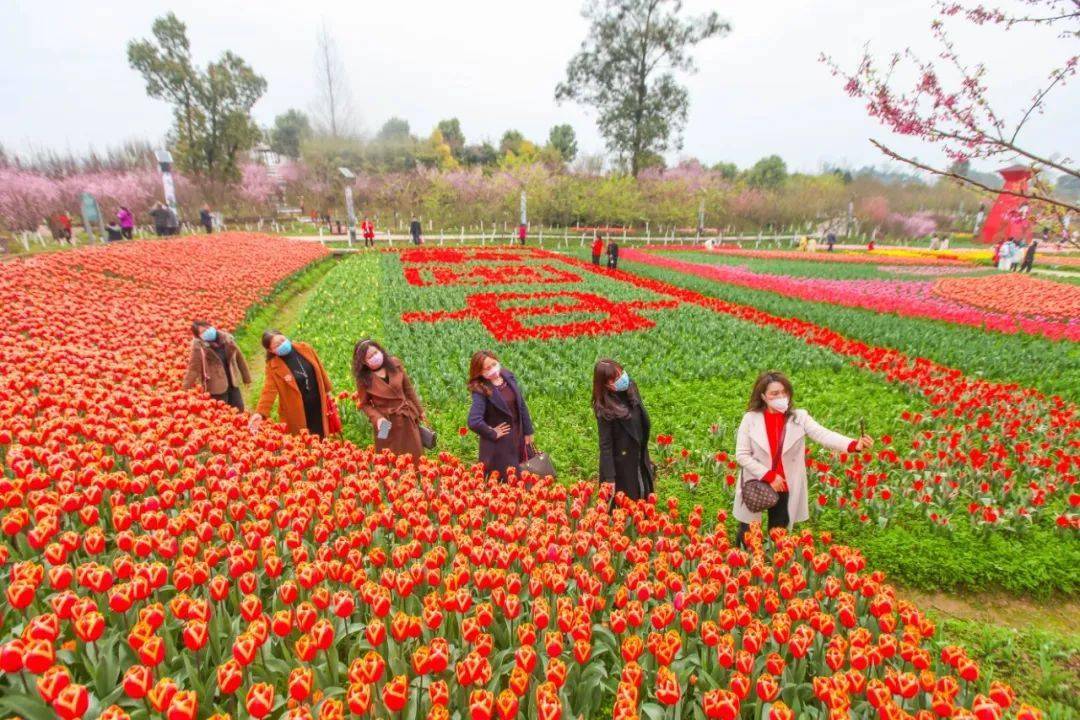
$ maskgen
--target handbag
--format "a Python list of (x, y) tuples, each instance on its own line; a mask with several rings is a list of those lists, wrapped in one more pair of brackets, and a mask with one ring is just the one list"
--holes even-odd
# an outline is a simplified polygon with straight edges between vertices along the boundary
[(436, 447), (437, 439), (437, 433), (431, 429), (420, 423), (419, 428), (420, 437), (422, 445), (425, 449), (433, 449)]
[(740, 472), (741, 494), (742, 502), (751, 513), (760, 513), (773, 507), (779, 502), (779, 495), (769, 484), (759, 479), (746, 480)]
[(327, 394), (327, 435), (335, 435), (341, 432), (342, 428), (342, 424), (336, 400), (331, 396)]
[[(541, 451), (538, 451), (531, 445), (525, 447), (528, 458), (519, 465), (519, 471), (533, 474), (541, 478), (551, 477), (553, 479), (557, 477), (554, 467), (549, 455)], [(532, 452), (531, 456), (528, 456), (530, 449)]]

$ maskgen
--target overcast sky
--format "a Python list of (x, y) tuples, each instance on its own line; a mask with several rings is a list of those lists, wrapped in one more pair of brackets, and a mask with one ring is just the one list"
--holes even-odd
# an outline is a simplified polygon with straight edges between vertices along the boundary
[[(531, 139), (544, 141), (551, 125), (568, 121), (576, 130), (582, 152), (604, 151), (590, 110), (554, 103), (553, 90), (586, 32), (580, 0), (339, 1), (113, 0), (101, 3), (28, 0), (5, 0), (0, 11), (0, 82), (5, 100), (0, 115), (0, 143), (11, 149), (48, 148), (79, 152), (135, 138), (162, 139), (171, 122), (168, 105), (145, 96), (143, 79), (126, 65), (127, 40), (148, 37), (153, 19), (171, 9), (186, 23), (195, 59), (201, 66), (231, 48), (268, 81), (268, 90), (253, 111), (261, 125), (292, 106), (307, 110), (313, 101), (315, 35), (324, 19), (339, 43), (362, 129), (373, 132), (392, 114), (408, 119), (415, 134), (427, 134), (440, 118), (458, 116), (468, 141), (497, 140), (506, 128), (517, 128)], [(683, 150), (669, 157), (694, 156), (708, 163), (726, 160), (745, 166), (770, 153), (779, 153), (794, 170), (815, 171), (826, 163), (857, 167), (884, 162), (867, 138), (889, 138), (817, 59), (822, 51), (853, 67), (867, 41), (881, 57), (909, 45), (929, 54), (932, 0), (734, 0), (724, 3), (687, 0), (688, 13), (714, 8), (733, 25), (730, 35), (703, 43), (695, 53), (700, 72), (686, 79), (692, 101)], [(975, 30), (955, 21), (961, 52), (987, 62), (998, 106), (1018, 109), (1072, 47), (1031, 30)], [(1076, 112), (1080, 107), (1080, 80), (1054, 98), (1051, 112), (1029, 124), (1026, 142), (1042, 151), (1080, 157)], [(893, 143), (928, 158), (934, 153), (912, 142)]]

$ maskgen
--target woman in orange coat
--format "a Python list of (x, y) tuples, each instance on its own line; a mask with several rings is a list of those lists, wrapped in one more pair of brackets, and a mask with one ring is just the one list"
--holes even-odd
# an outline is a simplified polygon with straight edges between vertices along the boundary
[(330, 381), (319, 358), (311, 346), (301, 342), (293, 343), (284, 335), (276, 330), (267, 330), (262, 336), (262, 344), (267, 352), (266, 368), (264, 385), (256, 411), (252, 416), (249, 425), (252, 432), (257, 432), (264, 418), (268, 416), (277, 401), (279, 420), (286, 425), (289, 433), (297, 434), (306, 429), (309, 433), (322, 437), (326, 435), (328, 402), (332, 391)]

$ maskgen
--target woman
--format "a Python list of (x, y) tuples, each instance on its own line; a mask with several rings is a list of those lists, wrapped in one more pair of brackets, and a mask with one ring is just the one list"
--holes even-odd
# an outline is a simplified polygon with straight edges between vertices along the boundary
[(246, 385), (250, 384), (251, 378), (245, 359), (231, 334), (217, 329), (205, 320), (197, 320), (192, 323), (191, 330), (194, 337), (187, 371), (183, 383), (184, 389), (188, 389), (198, 384), (215, 399), (224, 402), (240, 411), (244, 411), (244, 404), (237, 380), (241, 380)]
[(473, 355), (470, 363), (468, 387), (472, 395), (472, 403), (468, 416), (468, 427), (479, 436), (479, 458), (487, 473), (498, 472), (500, 478), (505, 479), (510, 468), (515, 468), (527, 459), (527, 447), (532, 447), (534, 430), (528, 408), (515, 376), (509, 371), (502, 368), (496, 356), (489, 351), (480, 350)]
[(134, 214), (125, 206), (120, 206), (116, 216), (124, 239), (132, 239), (133, 235), (134, 221)]
[(794, 408), (792, 383), (783, 373), (771, 371), (760, 374), (754, 385), (748, 407), (737, 432), (736, 459), (742, 470), (734, 499), (734, 514), (740, 524), (735, 541), (741, 546), (749, 523), (760, 520), (760, 513), (753, 513), (742, 503), (742, 483), (757, 478), (769, 484), (780, 495), (777, 504), (768, 510), (768, 528), (792, 526), (809, 518), (805, 449), (806, 436), (832, 450), (846, 452), (862, 451), (872, 447), (873, 441), (868, 435), (854, 440), (822, 427), (804, 410)]
[(600, 266), (600, 258), (603, 251), (603, 240), (600, 234), (598, 232), (591, 247), (592, 262), (594, 266)]
[(329, 379), (318, 356), (310, 345), (301, 342), (293, 343), (279, 331), (271, 329), (264, 332), (261, 345), (267, 350), (265, 380), (258, 406), (249, 424), (252, 433), (257, 432), (264, 418), (268, 416), (277, 401), (279, 420), (286, 425), (288, 433), (297, 434), (306, 429), (309, 433), (322, 437), (326, 435), (328, 402), (332, 391)]
[(621, 366), (613, 360), (603, 359), (596, 363), (594, 370), (592, 403), (598, 426), (599, 442), (599, 476), (601, 482), (614, 483), (616, 492), (622, 492), (632, 500), (646, 499), (653, 491), (655, 468), (648, 453), (648, 440), (650, 436), (650, 420), (636, 385)]
[(389, 356), (378, 343), (368, 338), (355, 344), (353, 360), (353, 373), (357, 388), (357, 407), (367, 415), (372, 425), (377, 450), (389, 449), (396, 455), (411, 455), (415, 463), (423, 453), (419, 424), (426, 419), (420, 400), (399, 358)]

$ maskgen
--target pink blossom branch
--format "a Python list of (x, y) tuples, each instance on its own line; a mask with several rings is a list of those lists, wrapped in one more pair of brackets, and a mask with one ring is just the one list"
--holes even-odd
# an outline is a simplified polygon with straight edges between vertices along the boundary
[(1003, 194), (1058, 207), (1070, 212), (1080, 212), (1080, 205), (1074, 204), (1068, 201), (1055, 198), (1048, 193), (1034, 193), (1008, 190), (1001, 188), (994, 188), (978, 181), (953, 171), (936, 168), (898, 153), (877, 140), (871, 138), (870, 142), (884, 154), (889, 157), (903, 163), (938, 176), (950, 178), (966, 185), (994, 194)]

